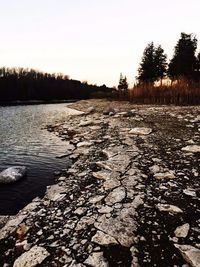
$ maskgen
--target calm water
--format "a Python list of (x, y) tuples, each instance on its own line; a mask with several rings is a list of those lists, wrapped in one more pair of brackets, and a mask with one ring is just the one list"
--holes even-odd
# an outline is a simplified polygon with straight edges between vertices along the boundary
[(42, 196), (46, 190), (46, 186), (54, 182), (53, 171), (60, 170), (66, 168), (69, 163), (68, 158), (56, 159), (56, 156), (60, 155), (66, 152), (65, 143), (58, 138), (54, 134), (42, 129), (45, 125), (53, 123), (69, 115), (70, 111), (66, 106), (68, 104), (46, 104), (44, 105), (12, 106), (10, 107), (0, 107), (0, 171), (8, 167), (16, 165), (24, 165), (28, 168), (28, 173), (27, 177), (13, 184), (5, 185), (0, 185), (0, 215), (15, 214), (36, 196)]

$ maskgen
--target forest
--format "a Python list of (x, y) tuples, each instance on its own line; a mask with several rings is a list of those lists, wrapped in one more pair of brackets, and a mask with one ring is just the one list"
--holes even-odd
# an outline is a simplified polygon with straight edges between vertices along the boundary
[(33, 100), (38, 101), (42, 101), (49, 102), (59, 100), (86, 99), (94, 96), (98, 96), (105, 95), (114, 89), (109, 88), (104, 85), (101, 86), (91, 85), (86, 82), (81, 82), (77, 80), (69, 79), (69, 77), (65, 75), (61, 74), (53, 74), (45, 73), (31, 69), (19, 68), (10, 68), (2, 67), (0, 70), (0, 104), (8, 103), (17, 101), (21, 101), (25, 102)]

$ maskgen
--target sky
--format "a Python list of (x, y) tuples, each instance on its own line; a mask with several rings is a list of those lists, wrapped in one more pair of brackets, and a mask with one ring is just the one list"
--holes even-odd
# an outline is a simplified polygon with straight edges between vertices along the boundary
[(169, 59), (173, 54), (173, 50), (180, 36), (181, 32), (191, 33), (195, 34), (200, 44), (200, 18), (199, 14), (200, 8), (200, 0), (87, 0), (0, 0), (0, 22), (1, 28), (0, 32), (1, 36), (0, 41), (0, 66), (15, 67), (27, 67), (49, 72), (61, 72), (70, 76), (70, 78), (99, 85), (105, 84), (112, 87), (118, 85), (120, 73), (127, 76), (130, 86), (133, 84), (144, 49), (149, 42), (153, 41), (156, 45), (161, 44)]

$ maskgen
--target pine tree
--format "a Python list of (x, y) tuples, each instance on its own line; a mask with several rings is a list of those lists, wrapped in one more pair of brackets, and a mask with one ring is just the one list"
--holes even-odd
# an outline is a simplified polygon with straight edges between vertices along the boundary
[(151, 44), (148, 44), (143, 53), (142, 61), (138, 70), (138, 76), (137, 78), (139, 82), (139, 84), (144, 84), (153, 85), (155, 81), (161, 80), (165, 77), (167, 68), (167, 64), (166, 60), (167, 58), (161, 46), (155, 47), (153, 42), (149, 43)]
[(119, 85), (118, 86), (119, 94), (125, 96), (127, 95), (128, 91), (128, 84), (126, 76), (123, 77), (122, 73), (120, 73)]
[(186, 78), (187, 79), (193, 79), (195, 68), (197, 61), (195, 54), (197, 47), (197, 40), (196, 38), (192, 36), (192, 34), (181, 33), (181, 36), (177, 43), (176, 47), (175, 45), (174, 55), (169, 64), (168, 71), (168, 76), (173, 80), (177, 80), (182, 77)]
[(154, 58), (156, 74), (155, 77), (157, 81), (159, 80), (161, 81), (161, 85), (162, 85), (162, 81), (165, 76), (166, 76), (167, 70), (167, 57), (165, 53), (164, 55), (164, 51), (160, 44), (156, 49), (155, 47), (155, 53)]

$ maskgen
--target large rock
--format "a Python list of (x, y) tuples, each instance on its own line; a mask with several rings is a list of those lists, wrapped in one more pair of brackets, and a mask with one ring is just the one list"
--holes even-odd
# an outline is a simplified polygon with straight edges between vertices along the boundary
[(108, 205), (112, 205), (116, 203), (120, 202), (125, 198), (126, 194), (124, 187), (117, 187), (119, 188), (115, 188), (113, 191), (112, 190), (109, 194), (105, 199), (105, 203)]
[(103, 256), (103, 252), (95, 252), (87, 258), (84, 262), (84, 264), (94, 267), (107, 267), (109, 266), (106, 260)]
[(116, 239), (109, 235), (104, 233), (101, 231), (97, 231), (97, 233), (93, 236), (91, 241), (99, 245), (105, 246), (117, 244), (119, 243), (117, 242)]
[(24, 166), (12, 166), (14, 167), (10, 167), (4, 170), (0, 173), (0, 183), (6, 184), (15, 182), (22, 178), (26, 175), (26, 167)]
[(184, 224), (176, 228), (176, 230), (174, 232), (176, 237), (184, 238), (187, 237), (190, 227), (191, 226), (187, 223), (185, 224)]
[(188, 263), (193, 267), (200, 267), (200, 250), (192, 246), (188, 245), (183, 245), (175, 244), (175, 247), (179, 250), (183, 257), (186, 261)]
[(46, 249), (42, 247), (40, 247), (36, 245), (36, 246), (33, 247), (28, 251), (24, 253), (18, 258), (15, 261), (13, 267), (33, 267), (37, 265), (42, 263), (44, 260), (45, 259), (50, 255)]
[(136, 221), (135, 223), (134, 217), (136, 214), (136, 212), (134, 208), (125, 208), (120, 211), (119, 212), (115, 218), (111, 217), (107, 218), (105, 214), (99, 217), (97, 222), (95, 222), (94, 226), (99, 230), (111, 236), (117, 240), (122, 246), (129, 247), (134, 243), (135, 237), (135, 233), (137, 226)]
[(200, 146), (198, 145), (190, 145), (185, 147), (184, 148), (183, 146), (182, 151), (187, 152), (195, 153), (200, 152)]
[(157, 207), (162, 213), (162, 211), (164, 212), (168, 212), (173, 214), (176, 213), (183, 213), (183, 211), (178, 207), (173, 205), (165, 204), (158, 204)]
[(140, 127), (136, 127), (132, 129), (129, 131), (129, 134), (142, 135), (149, 135), (152, 131), (152, 129), (150, 128)]
[(169, 172), (160, 173), (156, 173), (155, 172), (154, 177), (159, 180), (166, 179), (175, 179), (176, 178), (173, 171), (167, 171)]

